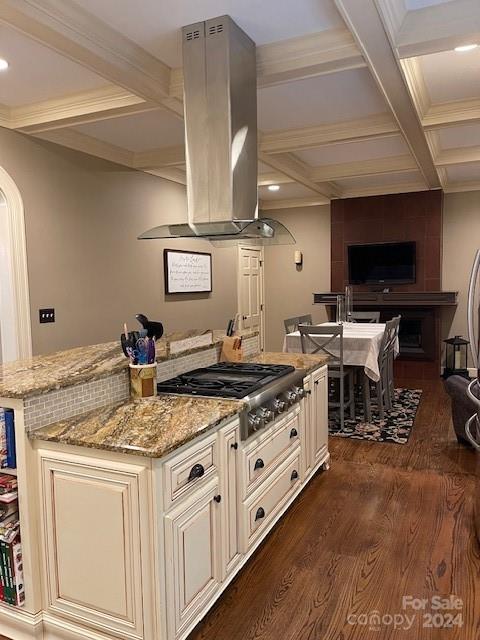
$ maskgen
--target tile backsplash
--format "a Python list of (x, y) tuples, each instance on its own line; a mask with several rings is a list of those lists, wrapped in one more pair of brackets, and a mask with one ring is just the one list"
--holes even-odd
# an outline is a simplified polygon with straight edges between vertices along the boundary
[[(128, 370), (107, 377), (53, 391), (26, 399), (24, 405), (24, 419), (26, 431), (37, 429), (50, 424), (76, 416), (109, 404), (126, 400), (129, 396), (129, 377)], [(212, 365), (219, 361), (221, 350), (221, 344), (183, 356), (177, 357), (171, 360), (158, 363), (157, 368), (157, 381), (163, 381), (193, 369)], [(253, 355), (259, 351), (259, 340), (257, 335), (243, 339), (243, 351), (245, 356)]]

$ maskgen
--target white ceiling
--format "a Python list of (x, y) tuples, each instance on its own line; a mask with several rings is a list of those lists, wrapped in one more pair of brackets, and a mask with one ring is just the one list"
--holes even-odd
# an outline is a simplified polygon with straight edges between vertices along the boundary
[(354, 142), (329, 145), (310, 150), (298, 151), (295, 155), (308, 164), (312, 166), (320, 166), (383, 158), (410, 154), (409, 148), (401, 136), (397, 135), (393, 135), (388, 137)]
[(184, 126), (183, 121), (164, 109), (160, 109), (118, 118), (114, 118), (81, 125), (74, 127), (77, 131), (134, 152), (146, 151), (160, 147), (166, 147), (183, 144), (184, 138)]
[(8, 61), (10, 65), (7, 71), (2, 72), (0, 76), (0, 103), (10, 107), (42, 101), (78, 92), (101, 87), (107, 84), (105, 79), (30, 39), (20, 33), (0, 24), (0, 57)]
[(181, 66), (181, 28), (195, 22), (227, 14), (259, 45), (343, 26), (343, 22), (335, 7), (333, 0), (298, 0), (293, 1), (262, 0), (196, 0), (143, 0), (136, 2), (129, 0), (82, 0), (81, 4), (86, 9), (102, 19), (170, 66), (175, 67)]
[(474, 50), (466, 52), (445, 51), (420, 57), (421, 67), (431, 103), (438, 103), (477, 97), (480, 95), (480, 47)]
[[(267, 0), (141, 0), (75, 0), (59, 0), (45, 4), (42, 20), (49, 26), (31, 32), (31, 38), (1, 23), (0, 28), (0, 53), (12, 66), (0, 76), (0, 124), (130, 166), (142, 166), (142, 158), (133, 154), (152, 151), (146, 161), (158, 163), (151, 169), (170, 180), (185, 182), (181, 93), (181, 77), (144, 54), (138, 45), (172, 68), (181, 66), (181, 26), (227, 13), (260, 45), (274, 42), (266, 58), (272, 84), (258, 89), (258, 128), (274, 141), (280, 138), (282, 149), (279, 162), (275, 150), (260, 148), (278, 169), (260, 161), (258, 172), (282, 183), (279, 193), (260, 188), (261, 199), (289, 201), (298, 198), (340, 197), (399, 188), (426, 184), (420, 173), (408, 167), (431, 163), (429, 181), (448, 189), (451, 182), (480, 190), (479, 163), (471, 164), (480, 154), (480, 49), (464, 54), (454, 53), (448, 31), (472, 31), (461, 10), (458, 21), (442, 22), (442, 12), (435, 9), (446, 0), (357, 0), (379, 11), (391, 37), (392, 46), (384, 39), (384, 30), (374, 27), (353, 37), (334, 5), (337, 0), (299, 0), (295, 2)], [(408, 42), (420, 73), (406, 73), (408, 88), (394, 67), (383, 79), (374, 60), (382, 46), (386, 59), (393, 53), (399, 58), (400, 44)], [(407, 37), (417, 10), (430, 21), (420, 43)], [(329, 183), (313, 183), (321, 173), (314, 168), (331, 166)], [(302, 36), (322, 32), (312, 51), (311, 39), (302, 40)], [(420, 123), (432, 131), (430, 152)], [(79, 16), (61, 12), (68, 7), (90, 12)], [(30, 18), (14, 26), (28, 31)], [(477, 13), (471, 17), (470, 24), (480, 21), (480, 0)], [(450, 4), (464, 7), (466, 0), (450, 0)], [(49, 21), (50, 6), (55, 6), (56, 15)], [(452, 154), (438, 158), (447, 149), (456, 149)], [(66, 41), (62, 56), (55, 51)], [(439, 167), (455, 162), (437, 173), (435, 161)], [(30, 3), (19, 3), (19, 14)], [(352, 0), (345, 0), (344, 6), (356, 6)], [(382, 159), (390, 173), (383, 174)], [(296, 130), (313, 128), (306, 134)], [(50, 100), (62, 98), (62, 104)]]
[[(385, 112), (387, 107), (367, 69), (356, 69), (307, 79), (262, 89), (258, 93), (258, 125), (261, 130), (287, 129), (313, 126), (317, 124), (343, 121)], [(354, 95), (354, 99), (346, 97)]]

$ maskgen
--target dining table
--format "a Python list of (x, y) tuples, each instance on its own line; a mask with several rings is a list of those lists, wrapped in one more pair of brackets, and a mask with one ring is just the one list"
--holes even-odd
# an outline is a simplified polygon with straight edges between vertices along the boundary
[[(369, 378), (375, 382), (380, 379), (379, 362), (379, 356), (386, 325), (382, 323), (343, 322), (343, 358), (345, 366), (355, 366), (362, 367)], [(284, 352), (301, 353), (302, 349), (300, 331), (295, 331), (285, 335), (283, 348)], [(339, 337), (329, 342), (328, 349), (335, 357), (339, 357)], [(326, 322), (316, 326), (339, 326), (335, 323)], [(394, 348), (396, 356), (399, 352), (398, 336)], [(315, 349), (314, 345), (309, 344), (309, 353)]]

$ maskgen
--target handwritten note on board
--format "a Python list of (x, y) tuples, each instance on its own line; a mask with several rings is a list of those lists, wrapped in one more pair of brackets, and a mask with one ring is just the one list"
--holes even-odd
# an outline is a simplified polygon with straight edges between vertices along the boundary
[(188, 252), (176, 251), (165, 249), (164, 254), (165, 276), (165, 285), (166, 293), (179, 293), (208, 292), (212, 292), (211, 254), (205, 253)]

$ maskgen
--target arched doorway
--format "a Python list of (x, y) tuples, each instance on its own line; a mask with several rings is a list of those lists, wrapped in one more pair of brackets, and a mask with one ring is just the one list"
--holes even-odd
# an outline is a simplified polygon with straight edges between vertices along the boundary
[(32, 353), (30, 313), (23, 202), (19, 190), (7, 172), (0, 166), (0, 363), (30, 357)]

